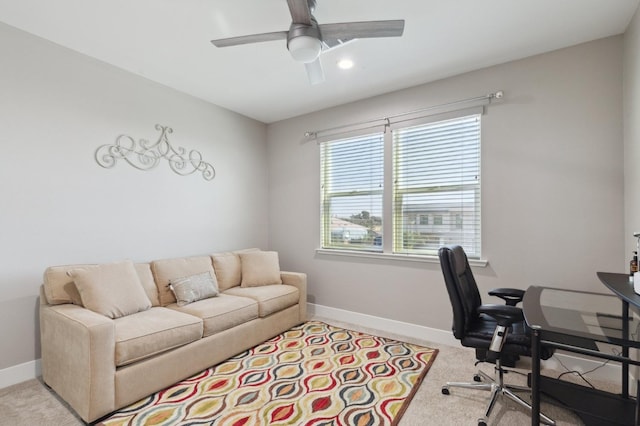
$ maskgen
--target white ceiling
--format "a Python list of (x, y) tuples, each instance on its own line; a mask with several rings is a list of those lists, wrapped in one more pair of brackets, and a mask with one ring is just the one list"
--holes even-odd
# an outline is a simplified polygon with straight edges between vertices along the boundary
[[(321, 58), (326, 78), (324, 83), (314, 86), (309, 85), (303, 65), (294, 61), (286, 49), (285, 40), (219, 49), (210, 44), (211, 39), (274, 31), (287, 30), (291, 20), (285, 0), (0, 0), (0, 21), (178, 90), (267, 123), (501, 63), (624, 32), (640, 0), (319, 0), (315, 15), (319, 23), (391, 19), (406, 19), (404, 36), (399, 38), (358, 40), (323, 54)], [(342, 57), (351, 57), (357, 65), (346, 73), (334, 65)]]

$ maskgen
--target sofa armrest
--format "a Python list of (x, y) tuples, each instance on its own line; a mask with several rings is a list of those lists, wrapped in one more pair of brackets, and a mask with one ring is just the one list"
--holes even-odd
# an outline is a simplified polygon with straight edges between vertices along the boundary
[(52, 388), (87, 422), (93, 421), (115, 410), (115, 326), (113, 320), (80, 306), (69, 304), (51, 306), (44, 304), (40, 306), (40, 320), (42, 363), (42, 373), (44, 382)]
[(307, 276), (305, 273), (291, 272), (281, 271), (281, 279), (283, 284), (295, 286), (299, 291), (300, 297), (299, 301), (300, 311), (300, 322), (307, 322)]

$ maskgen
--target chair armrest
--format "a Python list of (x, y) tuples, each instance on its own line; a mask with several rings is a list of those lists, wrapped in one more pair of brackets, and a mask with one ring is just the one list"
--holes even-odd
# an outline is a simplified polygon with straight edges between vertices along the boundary
[(523, 321), (524, 317), (522, 309), (514, 306), (490, 304), (482, 305), (477, 308), (478, 313), (483, 313), (490, 316), (496, 320), (498, 324), (503, 326), (508, 327), (517, 322)]
[(506, 302), (506, 305), (513, 306), (522, 301), (526, 290), (510, 288), (497, 288), (489, 291), (489, 295), (498, 297), (502, 299)]

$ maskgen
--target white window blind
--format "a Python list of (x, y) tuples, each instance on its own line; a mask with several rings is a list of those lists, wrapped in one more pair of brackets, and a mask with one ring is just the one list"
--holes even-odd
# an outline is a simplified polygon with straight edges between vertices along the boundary
[(393, 183), (393, 251), (398, 253), (436, 255), (439, 247), (449, 244), (461, 244), (470, 258), (480, 258), (480, 200), (480, 114), (393, 130)]
[(384, 173), (384, 133), (377, 133), (322, 143), (321, 147), (321, 193), (322, 247), (349, 250), (382, 251), (382, 216)]

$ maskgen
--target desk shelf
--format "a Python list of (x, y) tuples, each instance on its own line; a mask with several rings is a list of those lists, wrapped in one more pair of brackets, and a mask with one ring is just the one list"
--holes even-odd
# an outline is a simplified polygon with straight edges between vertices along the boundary
[(565, 381), (546, 376), (540, 376), (540, 392), (568, 407), (579, 416), (586, 426), (603, 426), (622, 425), (626, 426), (635, 424), (635, 416), (636, 404), (635, 400), (621, 397), (622, 396)]

